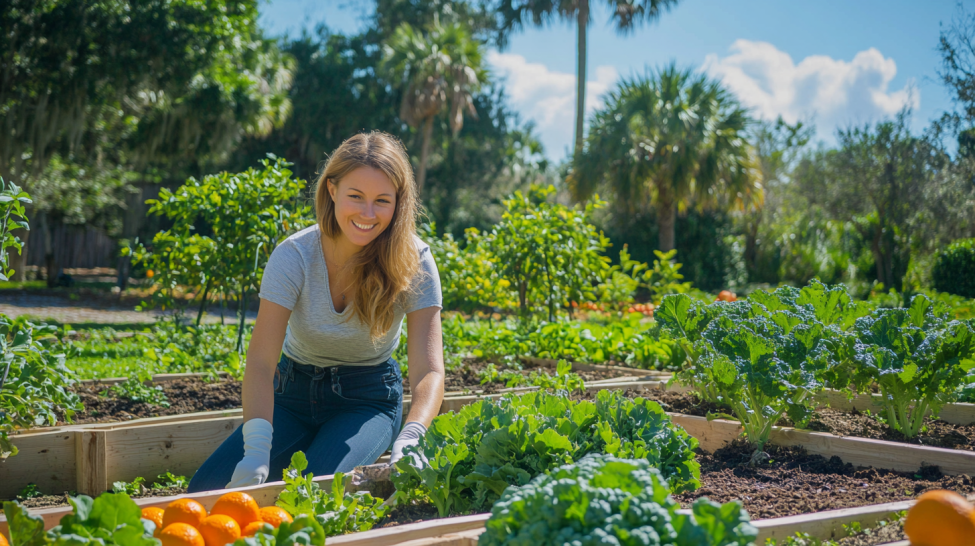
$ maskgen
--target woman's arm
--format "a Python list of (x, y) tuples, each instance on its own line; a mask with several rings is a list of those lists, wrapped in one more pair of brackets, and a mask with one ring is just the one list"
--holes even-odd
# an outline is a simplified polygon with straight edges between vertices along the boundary
[(440, 311), (439, 307), (429, 307), (407, 314), (407, 321), (409, 380), (412, 396), (411, 406), (406, 422), (419, 422), (426, 428), (438, 414), (443, 400), (445, 375), (443, 359), (443, 347)]
[(242, 390), (243, 413), (245, 422), (256, 418), (263, 419), (273, 424), (273, 410), (274, 404), (273, 381), (281, 351), (291, 311), (280, 305), (264, 299), (260, 301), (259, 311), (249, 344)]

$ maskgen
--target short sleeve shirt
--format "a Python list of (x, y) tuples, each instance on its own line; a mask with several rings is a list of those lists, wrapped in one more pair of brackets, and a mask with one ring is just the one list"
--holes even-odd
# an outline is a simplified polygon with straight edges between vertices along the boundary
[(348, 304), (341, 314), (335, 311), (328, 285), (328, 275), (321, 243), (319, 225), (314, 225), (290, 236), (275, 248), (265, 268), (259, 294), (260, 298), (280, 305), (292, 311), (287, 328), (283, 349), (286, 355), (299, 363), (320, 366), (372, 366), (387, 361), (398, 346), (404, 316), (416, 310), (431, 307), (442, 308), (442, 295), (439, 274), (429, 246), (417, 238), (417, 245), (420, 255), (420, 267), (408, 290), (399, 295), (394, 310), (393, 326), (377, 344), (372, 342), (369, 326), (351, 316), (352, 306)]

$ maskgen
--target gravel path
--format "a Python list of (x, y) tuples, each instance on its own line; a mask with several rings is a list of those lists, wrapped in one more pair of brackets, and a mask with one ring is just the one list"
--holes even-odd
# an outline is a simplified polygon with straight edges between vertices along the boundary
[[(64, 297), (29, 294), (7, 293), (0, 294), (0, 313), (12, 317), (23, 315), (41, 319), (53, 319), (64, 324), (153, 323), (163, 313), (156, 311), (136, 311), (129, 306), (93, 305), (88, 302), (81, 303)], [(210, 313), (204, 316), (204, 323), (220, 323), (219, 308), (211, 308)], [(249, 311), (247, 315), (248, 323), (256, 319), (256, 312)], [(229, 323), (234, 321), (234, 312), (229, 310), (226, 317)], [(195, 309), (191, 315), (195, 320)]]

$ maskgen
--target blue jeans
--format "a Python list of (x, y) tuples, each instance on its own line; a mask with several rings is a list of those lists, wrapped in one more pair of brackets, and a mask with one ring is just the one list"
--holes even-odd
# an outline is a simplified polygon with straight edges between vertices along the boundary
[[(321, 367), (297, 363), (283, 354), (274, 376), (274, 398), (273, 431), (268, 481), (280, 481), (295, 451), (306, 453), (309, 465), (307, 470), (318, 476), (350, 471), (357, 466), (374, 463), (389, 447), (402, 426), (402, 378), (399, 364), (393, 359), (375, 366), (351, 366)], [(243, 454), (243, 427), (238, 427), (203, 464), (190, 481), (188, 493), (225, 488)]]

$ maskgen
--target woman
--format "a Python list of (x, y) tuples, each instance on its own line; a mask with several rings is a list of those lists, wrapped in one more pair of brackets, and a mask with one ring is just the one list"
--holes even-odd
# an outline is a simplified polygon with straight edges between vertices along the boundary
[[(403, 145), (389, 134), (374, 132), (350, 137), (333, 154), (318, 181), (315, 199), (318, 223), (289, 237), (274, 250), (263, 273), (260, 293), (261, 303), (249, 346), (243, 386), (244, 422), (204, 463), (189, 484), (189, 492), (259, 484), (269, 479), (279, 481), (294, 452), (304, 450), (314, 475), (331, 474), (374, 462), (392, 444), (392, 462), (402, 457), (405, 446), (415, 445), (439, 410), (443, 398), (444, 376), (440, 312), (442, 301), (438, 272), (429, 248), (416, 236), (417, 194), (412, 170)], [(399, 364), (390, 356), (398, 344), (403, 316), (407, 318), (409, 375), (413, 398), (406, 424), (402, 428), (402, 379)]]

